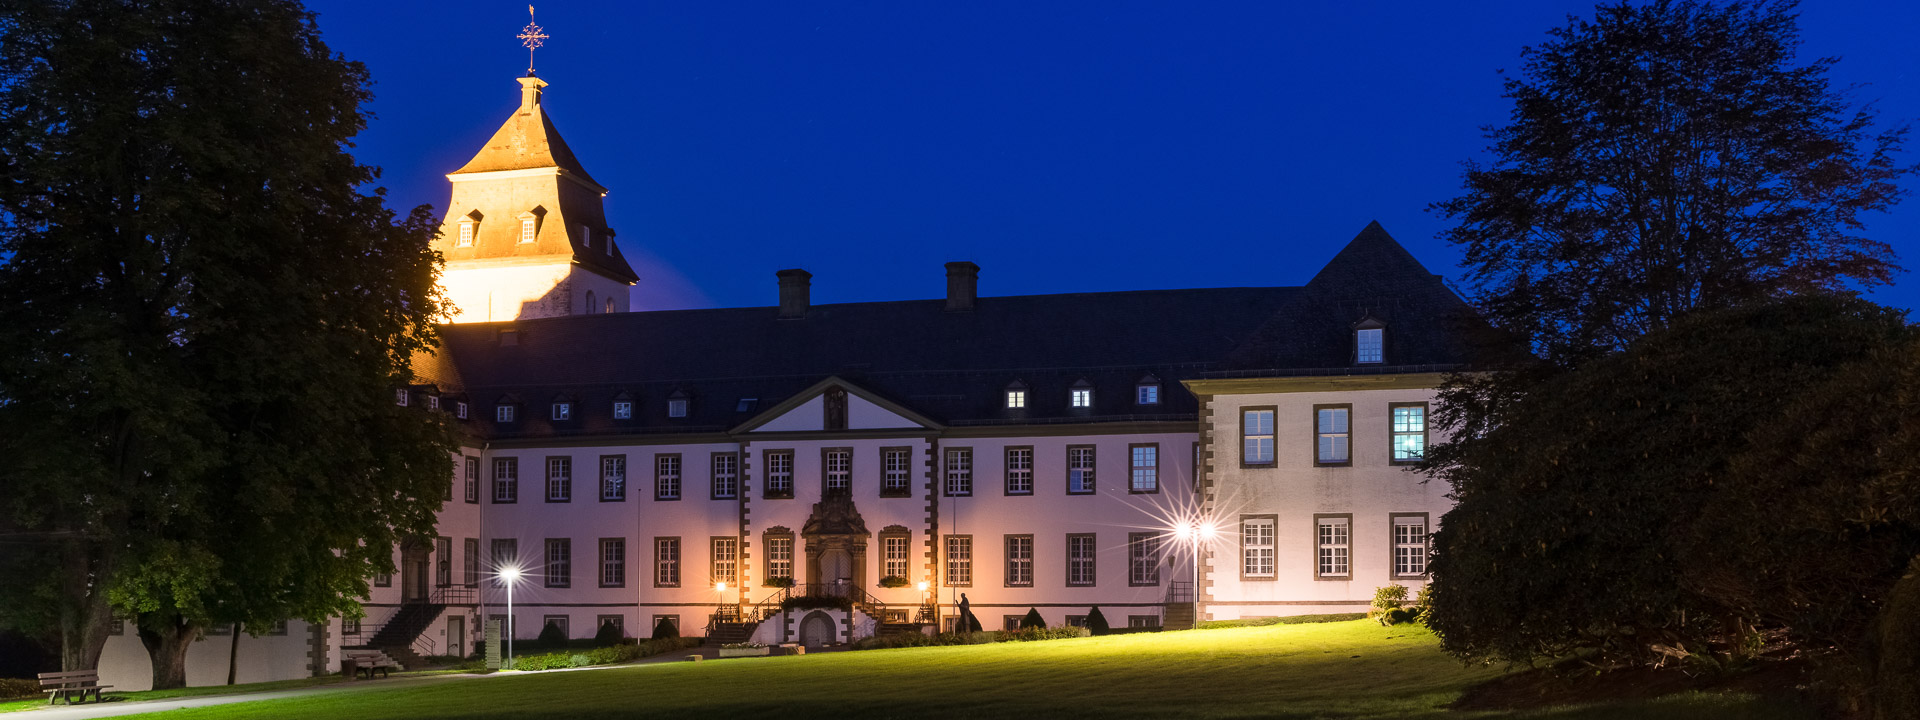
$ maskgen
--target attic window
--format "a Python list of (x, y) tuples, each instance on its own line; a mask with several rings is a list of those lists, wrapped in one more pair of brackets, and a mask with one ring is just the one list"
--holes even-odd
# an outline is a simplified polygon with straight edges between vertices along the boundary
[(474, 245), (475, 227), (475, 223), (470, 221), (461, 221), (458, 234), (457, 247), (470, 247)]
[(563, 401), (557, 401), (552, 404), (552, 420), (569, 420), (571, 417), (571, 402)]
[(456, 402), (455, 410), (456, 418), (459, 419), (464, 420), (468, 418), (468, 407), (467, 403), (463, 401)]
[(520, 243), (530, 243), (535, 242), (536, 236), (536, 219), (529, 217), (522, 219), (521, 226)]
[(440, 409), (440, 400), (438, 396), (431, 395), (427, 396), (428, 409), (436, 411)]
[(409, 391), (405, 389), (397, 389), (395, 392), (395, 401), (397, 406), (405, 407), (409, 405)]
[(1357, 329), (1355, 339), (1356, 345), (1355, 358), (1357, 364), (1377, 364), (1383, 362), (1383, 327), (1368, 327)]
[(513, 422), (515, 419), (515, 406), (508, 404), (496, 405), (496, 422), (504, 423)]
[(632, 415), (632, 402), (623, 400), (613, 402), (613, 418), (621, 420), (630, 419)]
[(1024, 409), (1026, 406), (1026, 390), (1022, 389), (1008, 389), (1006, 392), (1006, 408), (1011, 409)]
[(687, 416), (688, 408), (688, 400), (682, 396), (675, 398), (670, 398), (667, 402), (667, 413), (670, 418), (683, 418)]
[(588, 226), (583, 224), (579, 226), (580, 240), (582, 247), (591, 248), (592, 235)]
[(1070, 408), (1091, 408), (1093, 388), (1089, 382), (1083, 379), (1074, 384), (1070, 389), (1069, 404)]
[(1160, 405), (1160, 396), (1161, 384), (1158, 378), (1150, 374), (1137, 381), (1136, 386), (1136, 405)]
[(758, 402), (758, 398), (748, 397), (743, 397), (738, 400), (736, 408), (736, 412), (750, 412), (754, 410)]

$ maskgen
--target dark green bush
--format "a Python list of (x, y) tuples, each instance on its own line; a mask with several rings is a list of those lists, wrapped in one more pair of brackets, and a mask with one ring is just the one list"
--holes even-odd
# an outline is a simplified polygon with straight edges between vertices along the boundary
[(1022, 618), (1019, 626), (1021, 629), (1038, 628), (1043, 629), (1047, 627), (1046, 623), (1036, 608), (1030, 608), (1029, 612)]
[(859, 650), (882, 649), (934, 646), (940, 644), (934, 636), (916, 632), (872, 636), (855, 641), (852, 645), (852, 649)]
[(662, 618), (654, 627), (651, 639), (655, 641), (673, 639), (677, 639), (679, 635), (677, 628), (668, 618)]
[(567, 634), (559, 628), (556, 623), (549, 622), (543, 627), (536, 640), (537, 646), (541, 648), (565, 648), (569, 639)]
[(516, 658), (513, 667), (518, 670), (530, 671), (612, 664), (698, 646), (701, 640), (686, 638), (669, 638), (636, 643), (620, 643), (605, 647), (574, 651), (565, 651), (530, 655)]
[(29, 679), (0, 678), (0, 699), (9, 698), (37, 696), (42, 694), (37, 680)]
[(1088, 637), (1093, 633), (1087, 628), (1067, 626), (1055, 628), (1038, 627), (1034, 628), (1023, 628), (1017, 631), (997, 633), (996, 642), (1018, 642), (1048, 640)]
[(878, 582), (879, 586), (885, 588), (900, 588), (907, 587), (910, 583), (906, 577), (895, 575), (890, 575), (881, 578)]
[(1091, 608), (1086, 619), (1086, 626), (1092, 634), (1098, 635), (1107, 633), (1111, 628), (1107, 620), (1101, 612), (1099, 608), (1096, 606)]
[(596, 647), (604, 647), (619, 643), (625, 637), (622, 629), (611, 622), (606, 622), (601, 624), (593, 640)]

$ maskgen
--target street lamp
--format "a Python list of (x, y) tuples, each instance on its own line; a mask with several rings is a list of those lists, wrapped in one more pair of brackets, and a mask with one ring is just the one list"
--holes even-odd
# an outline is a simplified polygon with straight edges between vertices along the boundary
[(1174, 529), (1174, 535), (1190, 545), (1192, 553), (1192, 580), (1190, 601), (1196, 602), (1195, 617), (1197, 622), (1197, 595), (1199, 576), (1199, 564), (1200, 548), (1203, 543), (1210, 543), (1218, 535), (1218, 530), (1211, 522), (1199, 519), (1179, 523)]
[(498, 576), (506, 582), (507, 588), (507, 607), (508, 611), (507, 626), (507, 667), (512, 668), (514, 615), (513, 604), (513, 589), (522, 576), (522, 572), (518, 566), (508, 566), (498, 571)]

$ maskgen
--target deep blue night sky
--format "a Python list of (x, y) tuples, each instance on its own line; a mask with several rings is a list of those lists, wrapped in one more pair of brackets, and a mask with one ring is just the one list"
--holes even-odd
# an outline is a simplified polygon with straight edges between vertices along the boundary
[[(1433, 270), (1458, 279), (1457, 252), (1435, 237), (1444, 222), (1424, 209), (1457, 191), (1458, 163), (1481, 152), (1478, 127), (1506, 118), (1498, 70), (1518, 68), (1518, 51), (1573, 14), (1590, 15), (1592, 2), (1455, 3), (885, 2), (553, 2), (539, 6), (539, 21), (552, 38), (536, 59), (556, 124), (591, 173), (606, 186), (609, 218), (641, 277), (637, 309), (773, 304), (776, 269), (801, 266), (813, 272), (815, 303), (940, 297), (944, 261), (967, 258), (981, 265), (982, 295), (1303, 283), (1369, 220), (1378, 219)], [(358, 141), (358, 157), (383, 168), (394, 206), (443, 205), (449, 190), (443, 175), (467, 161), (514, 107), (527, 56), (513, 37), (528, 20), (519, 0), (421, 3), (313, 0), (328, 43), (373, 71), (376, 120)], [(1836, 79), (1883, 110), (1883, 123), (1920, 118), (1920, 2), (1821, 2), (1802, 7), (1805, 56), (1841, 55)], [(1895, 245), (1906, 265), (1920, 270), (1920, 198), (1871, 219), (1868, 233)], [(1920, 285), (1908, 273), (1873, 297), (1900, 307), (1920, 306)]]

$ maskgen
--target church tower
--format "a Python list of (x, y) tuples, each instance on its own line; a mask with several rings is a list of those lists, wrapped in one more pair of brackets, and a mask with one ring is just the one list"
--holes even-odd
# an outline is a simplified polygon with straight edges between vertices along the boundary
[(615, 234), (606, 222), (602, 200), (607, 191), (587, 173), (558, 133), (540, 101), (545, 82), (531, 74), (520, 79), (520, 105), (469, 163), (449, 175), (452, 191), (440, 238), (433, 245), (447, 261), (441, 281), (456, 309), (452, 322), (482, 322), (629, 311), (628, 288), (638, 280), (615, 242)]

